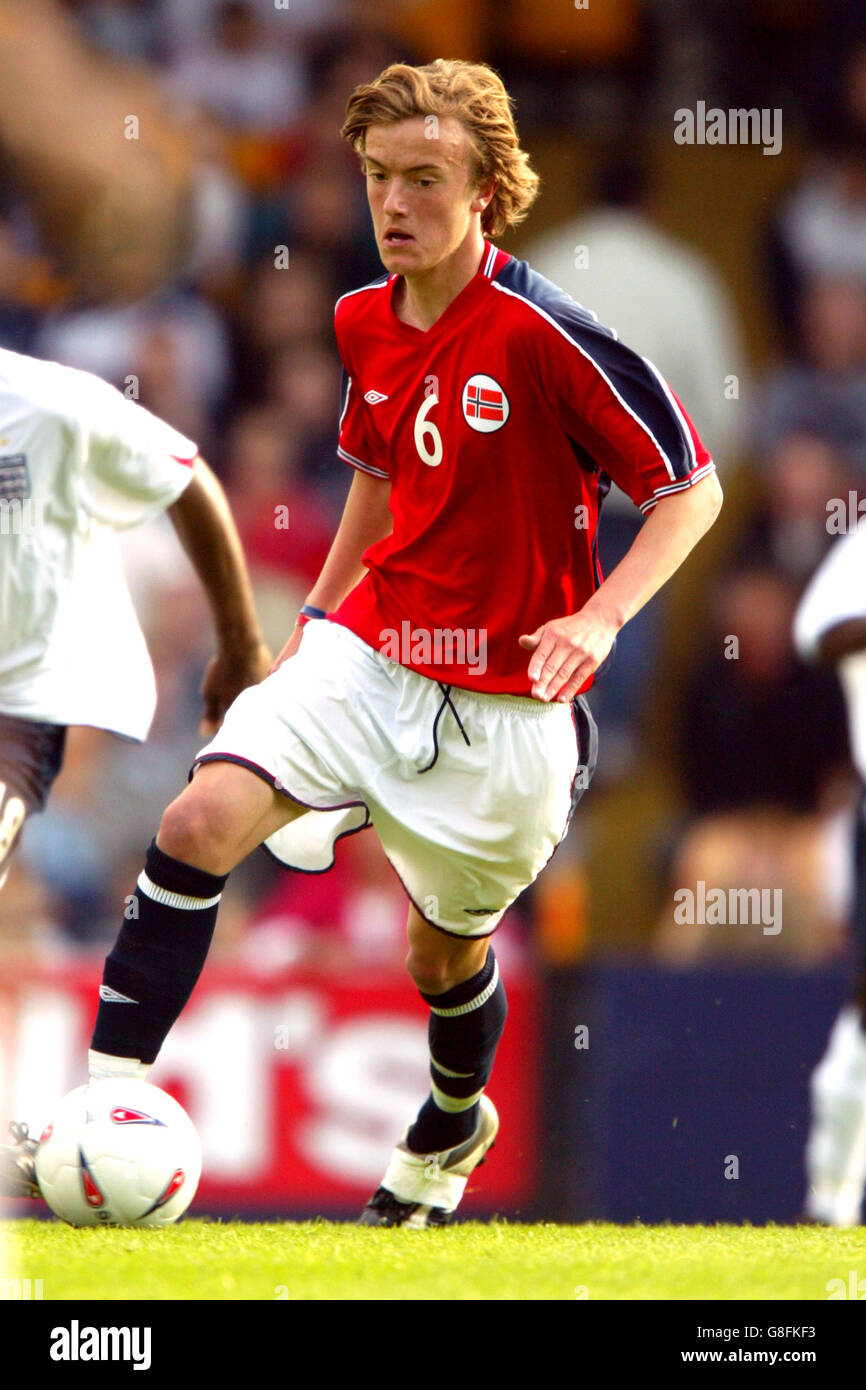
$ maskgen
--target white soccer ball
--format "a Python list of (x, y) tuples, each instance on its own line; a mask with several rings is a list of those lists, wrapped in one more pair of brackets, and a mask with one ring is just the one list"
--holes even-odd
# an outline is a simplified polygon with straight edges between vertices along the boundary
[(201, 1146), (192, 1121), (177, 1101), (160, 1089), (142, 1080), (109, 1078), (91, 1082), (72, 1091), (61, 1101), (50, 1124), (43, 1131), (36, 1157), (36, 1177), (42, 1196), (57, 1216), (70, 1225), (165, 1226), (175, 1222), (187, 1209), (195, 1193), (201, 1173)]

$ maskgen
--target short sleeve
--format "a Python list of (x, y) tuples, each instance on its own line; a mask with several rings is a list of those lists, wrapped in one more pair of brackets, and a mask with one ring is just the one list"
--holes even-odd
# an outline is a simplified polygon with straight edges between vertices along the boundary
[(816, 658), (821, 640), (834, 628), (845, 622), (866, 617), (866, 524), (861, 523), (856, 530), (836, 541), (814, 575), (800, 601), (794, 620), (794, 643), (801, 658), (808, 660)]
[(376, 449), (372, 443), (373, 433), (369, 426), (367, 404), (356, 389), (352, 380), (344, 366), (342, 376), (342, 400), (337, 453), (340, 458), (354, 468), (378, 478), (387, 480), (389, 478), (381, 448)]
[(541, 388), (568, 436), (602, 468), (645, 514), (662, 498), (686, 489), (714, 471), (714, 463), (680, 402), (653, 364), (622, 343), (573, 301), (566, 301), (572, 309), (541, 323), (533, 337)]
[(168, 508), (179, 497), (192, 478), (197, 445), (137, 403), (99, 379), (85, 376), (75, 410), (80, 443), (79, 466), (80, 502), (94, 519), (118, 528), (129, 528)]

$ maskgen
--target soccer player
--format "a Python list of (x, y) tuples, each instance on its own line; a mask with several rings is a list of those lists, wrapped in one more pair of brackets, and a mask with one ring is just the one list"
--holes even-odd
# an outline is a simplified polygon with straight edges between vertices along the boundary
[(862, 784), (854, 833), (854, 893), (851, 918), (855, 952), (855, 973), (850, 997), (835, 1021), (825, 1054), (811, 1077), (812, 1122), (806, 1148), (807, 1192), (804, 1213), (808, 1220), (844, 1227), (860, 1224), (866, 1179), (866, 523), (835, 543), (812, 579), (802, 599), (795, 618), (794, 639), (802, 657), (836, 666), (847, 702), (851, 754)]
[[(364, 1224), (427, 1226), (447, 1222), (498, 1130), (496, 1110), (484, 1094), (506, 1017), (505, 994), (490, 938), (508, 905), (534, 880), (563, 837), (595, 761), (595, 728), (582, 694), (610, 653), (618, 630), (670, 577), (714, 520), (722, 500), (712, 463), (679, 402), (655, 370), (566, 295), (496, 246), (494, 239), (525, 216), (538, 191), (500, 78), (485, 65), (440, 60), (421, 68), (395, 64), (351, 94), (343, 133), (360, 156), (384, 276), (338, 301), (335, 334), (346, 373), (338, 453), (356, 472), (329, 557), (268, 680), (237, 698), (215, 738), (199, 753), (190, 786), (167, 808), (137, 884), (138, 917), (124, 922), (106, 966), (90, 1055), (91, 1076), (144, 1076), (194, 988), (207, 953), (226, 876), (261, 842), (288, 866), (317, 872), (330, 867), (337, 838), (373, 824), (409, 898), (407, 970), (429, 1009), (431, 1093), (395, 1149), (382, 1181), (360, 1218)], [(595, 553), (599, 506), (612, 476), (648, 516), (630, 551), (604, 583)]]
[[(213, 733), (237, 693), (265, 676), (271, 657), (262, 640), (241, 545), (223, 491), (194, 443), (92, 374), (0, 349), (0, 888), (26, 818), (42, 810), (62, 762), (67, 726), (88, 725), (140, 742), (146, 738), (157, 701), (153, 669), (124, 578), (116, 533), (166, 511), (203, 586), (212, 611), (219, 647), (202, 680), (202, 733)], [(28, 1171), (34, 1146), (23, 1127), (15, 1125), (20, 1150), (0, 1149), (0, 1189), (13, 1196), (33, 1193)]]
[(239, 691), (265, 675), (270, 659), (261, 637), (239, 539), (220, 485), (198, 453), (196, 445), (111, 386), (88, 373), (0, 349), (0, 886), (26, 816), (41, 811), (62, 761), (67, 725), (90, 725), (135, 740), (146, 739), (156, 700), (153, 670), (124, 579), (116, 533), (167, 510), (210, 601), (220, 647), (204, 678), (204, 731), (213, 732)]

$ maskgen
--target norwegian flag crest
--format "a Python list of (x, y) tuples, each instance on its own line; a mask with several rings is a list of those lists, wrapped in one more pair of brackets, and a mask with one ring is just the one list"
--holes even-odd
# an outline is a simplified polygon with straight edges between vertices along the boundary
[(462, 407), (465, 420), (474, 431), (486, 433), (501, 429), (510, 415), (510, 403), (502, 386), (493, 378), (484, 374), (474, 374), (464, 385), (462, 397)]

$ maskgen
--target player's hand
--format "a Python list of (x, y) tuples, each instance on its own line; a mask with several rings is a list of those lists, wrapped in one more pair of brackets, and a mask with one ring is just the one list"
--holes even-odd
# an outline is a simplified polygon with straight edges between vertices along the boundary
[(262, 642), (255, 642), (239, 651), (234, 648), (221, 650), (210, 662), (205, 672), (200, 691), (204, 704), (204, 710), (200, 725), (200, 734), (211, 737), (218, 730), (226, 711), (241, 692), (249, 686), (259, 683), (267, 675), (272, 658), (271, 650)]
[(576, 614), (553, 620), (542, 625), (534, 632), (520, 637), (520, 645), (533, 653), (528, 668), (533, 697), (545, 701), (570, 702), (609, 653), (617, 633), (616, 624), (586, 607)]
[(304, 624), (297, 623), (293, 630), (292, 634), (283, 648), (270, 667), (268, 674), (273, 674), (282, 664), (296, 653), (300, 645)]

